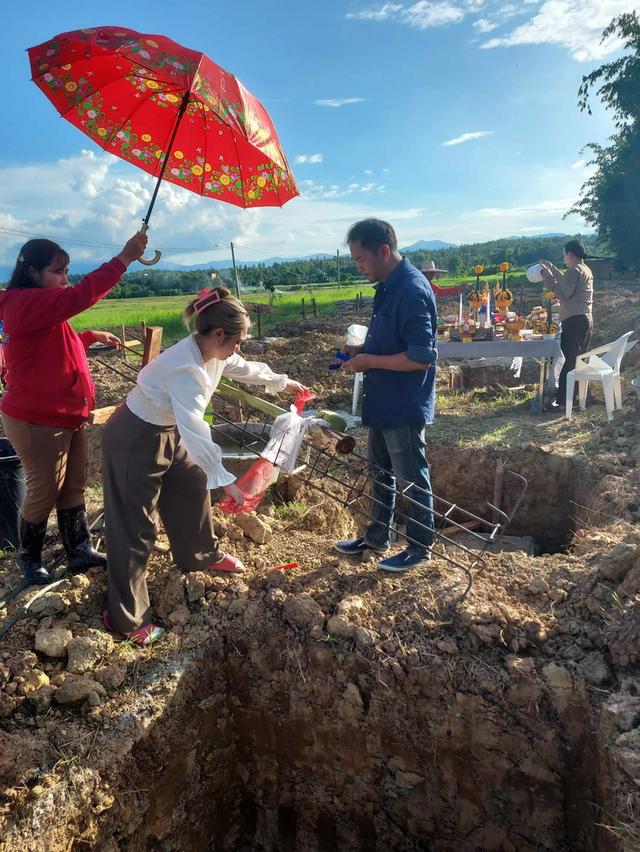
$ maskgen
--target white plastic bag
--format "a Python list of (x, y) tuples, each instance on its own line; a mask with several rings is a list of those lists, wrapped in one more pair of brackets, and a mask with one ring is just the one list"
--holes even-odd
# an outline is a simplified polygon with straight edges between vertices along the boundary
[(292, 473), (296, 467), (297, 460), (306, 431), (312, 423), (312, 418), (303, 418), (298, 414), (295, 406), (291, 404), (289, 413), (282, 414), (276, 418), (271, 428), (270, 438), (261, 456), (274, 464), (286, 473)]
[(368, 327), (358, 324), (352, 324), (347, 329), (347, 336), (346, 341), (347, 345), (354, 345), (356, 346), (363, 345), (368, 331)]
[(540, 264), (535, 264), (528, 268), (526, 275), (529, 282), (534, 283), (541, 283), (544, 279), (542, 273)]
[[(368, 331), (368, 327), (358, 324), (352, 324), (347, 329), (347, 336), (346, 341), (347, 345), (361, 346), (364, 344)], [(363, 373), (356, 373), (354, 376), (354, 386), (352, 404), (352, 415), (356, 415), (361, 386), (363, 383)]]

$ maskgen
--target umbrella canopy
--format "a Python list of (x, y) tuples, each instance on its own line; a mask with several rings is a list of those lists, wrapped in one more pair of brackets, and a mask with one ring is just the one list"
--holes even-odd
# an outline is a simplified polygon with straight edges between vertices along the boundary
[[(33, 79), (63, 116), (107, 151), (158, 177), (205, 196), (243, 207), (280, 206), (299, 193), (271, 119), (262, 104), (244, 88), (241, 82), (200, 52), (188, 49), (163, 36), (143, 34), (120, 27), (97, 27), (65, 33), (28, 50)], [(148, 222), (159, 183), (144, 221)]]

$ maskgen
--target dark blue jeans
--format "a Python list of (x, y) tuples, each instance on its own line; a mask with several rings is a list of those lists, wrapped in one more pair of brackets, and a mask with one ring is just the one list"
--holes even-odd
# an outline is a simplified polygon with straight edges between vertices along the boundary
[(365, 533), (365, 540), (377, 548), (386, 548), (390, 542), (389, 529), (395, 505), (396, 476), (400, 481), (402, 490), (409, 485), (406, 495), (420, 505), (410, 504), (407, 523), (408, 548), (412, 553), (423, 554), (433, 542), (434, 519), (429, 468), (425, 453), (424, 427), (415, 425), (391, 429), (369, 429), (368, 442), (368, 460), (374, 480), (372, 492), (373, 498), (369, 515), (372, 521)]

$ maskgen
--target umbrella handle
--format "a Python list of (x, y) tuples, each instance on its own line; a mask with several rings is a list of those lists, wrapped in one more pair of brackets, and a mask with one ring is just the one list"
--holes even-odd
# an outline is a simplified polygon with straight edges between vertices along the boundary
[(157, 250), (154, 250), (154, 258), (146, 258), (142, 257), (138, 259), (138, 262), (146, 266), (152, 266), (158, 263), (161, 257), (161, 252)]
[[(139, 257), (138, 262), (146, 266), (152, 266), (158, 263), (161, 257), (161, 252), (158, 250), (154, 250), (154, 258)], [(148, 229), (148, 223), (144, 220), (140, 229), (140, 233), (145, 234)]]

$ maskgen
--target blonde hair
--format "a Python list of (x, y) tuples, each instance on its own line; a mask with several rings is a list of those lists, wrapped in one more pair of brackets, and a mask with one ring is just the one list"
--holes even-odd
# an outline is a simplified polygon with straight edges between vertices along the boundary
[(223, 330), (226, 337), (241, 335), (246, 332), (250, 324), (249, 314), (244, 306), (226, 287), (221, 286), (212, 291), (220, 294), (220, 299), (199, 310), (195, 309), (199, 302), (204, 302), (203, 298), (199, 296), (188, 304), (183, 314), (183, 322), (190, 331), (193, 326), (203, 336), (215, 329), (219, 328)]

